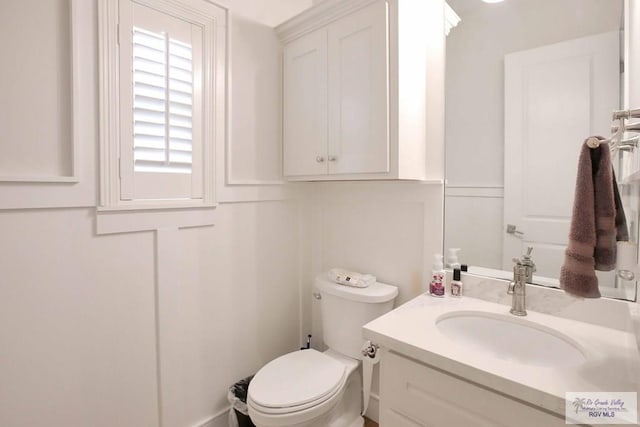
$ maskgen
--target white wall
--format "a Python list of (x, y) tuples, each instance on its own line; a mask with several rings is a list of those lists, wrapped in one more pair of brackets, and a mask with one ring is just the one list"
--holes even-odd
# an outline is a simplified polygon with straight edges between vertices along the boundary
[(275, 53), (280, 51), (280, 43), (272, 28), (312, 5), (310, 0), (244, 0), (229, 2), (233, 13), (230, 36), (232, 42), (231, 61), (233, 68), (232, 77), (232, 96), (231, 111), (232, 117), (244, 118), (231, 121), (231, 142), (227, 155), (227, 181), (233, 184), (274, 183), (282, 180), (281, 121), (281, 111), (280, 104), (273, 101), (280, 98), (282, 89), (281, 56)]
[[(64, 155), (68, 150), (71, 139), (71, 94), (71, 60), (68, 47), (71, 33), (68, 2), (64, 0), (52, 0), (45, 2), (34, 0), (26, 0), (21, 2), (9, 1), (0, 3), (0, 36), (4, 58), (21, 58), (17, 61), (4, 59), (0, 76), (0, 92), (3, 100), (0, 106), (0, 150), (0, 175), (7, 176), (35, 175), (46, 176), (65, 175), (71, 173), (71, 159)], [(38, 126), (24, 126), (25, 119), (38, 122)], [(34, 152), (40, 152), (40, 156), (33, 156)]]
[[(22, 427), (43, 424), (54, 427), (99, 426), (158, 426), (161, 419), (163, 427), (226, 426), (227, 388), (232, 382), (255, 371), (270, 359), (300, 346), (298, 202), (282, 199), (287, 193), (261, 184), (272, 180), (279, 170), (280, 118), (280, 52), (277, 38), (269, 26), (311, 4), (306, 1), (269, 1), (269, 16), (255, 12), (264, 1), (238, 0), (229, 3), (232, 11), (231, 130), (237, 168), (232, 178), (252, 180), (255, 185), (236, 187), (222, 179), (221, 193), (227, 201), (241, 200), (245, 203), (224, 203), (215, 210), (215, 226), (185, 229), (170, 227), (155, 231), (96, 236), (95, 203), (97, 196), (97, 174), (94, 157), (97, 150), (97, 23), (95, 2), (82, 1), (85, 51), (83, 71), (83, 100), (88, 106), (79, 117), (90, 131), (82, 141), (83, 178), (80, 184), (46, 184), (53, 205), (69, 208), (0, 210), (0, 426)], [(63, 152), (69, 148), (57, 141), (40, 118), (22, 114), (19, 127), (47, 136), (36, 139), (34, 153), (40, 148)], [(40, 201), (30, 195), (31, 183), (5, 184), (0, 185), (18, 197), (13, 207), (38, 205)], [(3, 156), (14, 153), (7, 138), (0, 140)], [(77, 185), (88, 187), (80, 200), (71, 197)], [(25, 4), (21, 20), (42, 7)], [(57, 101), (53, 95), (42, 94), (35, 100), (44, 104)], [(55, 59), (67, 61), (66, 55), (54, 55), (50, 69), (56, 69)], [(18, 0), (0, 5), (4, 19), (9, 3), (20, 5)], [(3, 32), (2, 40), (13, 40)], [(268, 154), (257, 150), (265, 146)]]
[(447, 37), (446, 127), (446, 174), (447, 178), (445, 247), (462, 247), (461, 262), (501, 269), (502, 251), (502, 208), (504, 121), (504, 77), (503, 60), (505, 54), (621, 28), (622, 1), (600, 0), (521, 0), (489, 5), (479, 2), (468, 8), (470, 2), (462, 0), (450, 0), (454, 10), (458, 5), (462, 21)]
[[(179, 276), (172, 289), (157, 294), (155, 282), (157, 239), (155, 232), (94, 236), (93, 209), (6, 211), (0, 213), (0, 268), (3, 276), (0, 285), (0, 336), (2, 360), (0, 370), (0, 426), (28, 426), (43, 423), (53, 426), (157, 426), (160, 412), (165, 426), (192, 426), (226, 408), (226, 387), (237, 379), (251, 373), (273, 357), (298, 347), (298, 300), (296, 264), (297, 258), (296, 210), (292, 201), (221, 205), (215, 227), (177, 230), (168, 243), (177, 252), (173, 267)], [(162, 409), (158, 403), (158, 357), (162, 367)], [(166, 320), (159, 331), (166, 339), (156, 341), (156, 315)], [(156, 297), (165, 300), (161, 314), (156, 311)]]
[(625, 81), (625, 106), (628, 108), (640, 108), (640, 81), (637, 77), (640, 73), (640, 1), (636, 0), (626, 0), (625, 5), (628, 9), (627, 19), (625, 31), (626, 52)]
[[(311, 5), (311, 0), (220, 0), (231, 9), (231, 34), (230, 142), (219, 155), (217, 192), (222, 204), (213, 211), (214, 226), (180, 228), (174, 223), (146, 231), (97, 235), (95, 204), (98, 197), (97, 142), (97, 30), (96, 1), (79, 0), (82, 28), (80, 76), (82, 129), (79, 184), (0, 183), (0, 195), (11, 195), (11, 202), (0, 203), (0, 426), (19, 427), (45, 424), (49, 426), (226, 427), (227, 387), (236, 380), (251, 373), (276, 356), (298, 348), (304, 335), (313, 331), (315, 346), (321, 345), (317, 305), (312, 302), (313, 276), (335, 265), (375, 273), (380, 280), (400, 287), (399, 304), (421, 293), (431, 268), (432, 254), (442, 250), (442, 184), (409, 183), (339, 183), (294, 185), (298, 198), (291, 198), (290, 186), (272, 185), (280, 179), (281, 109), (281, 74), (280, 47), (271, 27)], [(50, 135), (35, 140), (35, 153), (42, 146), (68, 158), (68, 145), (60, 144), (35, 117), (21, 114), (18, 127)], [(0, 144), (8, 157), (15, 154), (5, 138)], [(18, 0), (2, 3), (3, 14), (8, 4), (22, 4)], [(65, 62), (65, 54), (53, 58)], [(52, 173), (66, 174), (59, 168)]]
[[(301, 221), (300, 225), (301, 249), (304, 259), (301, 265), (301, 273), (304, 279), (301, 290), (302, 296), (303, 330), (313, 333), (313, 347), (322, 351), (323, 344), (319, 301), (312, 298), (313, 279), (318, 273), (326, 271), (333, 267), (340, 267), (374, 274), (380, 282), (391, 284), (399, 288), (399, 294), (395, 301), (396, 307), (424, 292), (431, 273), (433, 254), (442, 252), (443, 194), (443, 185), (435, 183), (401, 182), (334, 182), (330, 183), (301, 184)], [(367, 415), (374, 420), (378, 419), (377, 407), (378, 375), (375, 370), (372, 399)]]
[[(374, 274), (379, 281), (397, 286), (400, 291), (395, 304), (401, 304), (424, 292), (431, 273), (433, 255), (442, 251), (442, 184), (413, 182), (393, 182), (348, 182), (305, 184), (304, 200), (307, 211), (305, 222), (309, 230), (305, 232), (310, 241), (308, 270), (310, 279), (316, 274), (334, 267), (341, 267)], [(311, 285), (304, 288), (310, 297)]]
[[(625, 108), (640, 108), (640, 79), (636, 76), (640, 76), (640, 0), (625, 0), (626, 15), (625, 30), (625, 42), (626, 46), (625, 57), (625, 85), (624, 89), (625, 95)], [(640, 196), (636, 187), (636, 206), (640, 211)], [(636, 334), (640, 346), (640, 327), (637, 327)], [(636, 153), (636, 165), (640, 159), (640, 156)], [(637, 299), (635, 303), (640, 304), (640, 299)]]

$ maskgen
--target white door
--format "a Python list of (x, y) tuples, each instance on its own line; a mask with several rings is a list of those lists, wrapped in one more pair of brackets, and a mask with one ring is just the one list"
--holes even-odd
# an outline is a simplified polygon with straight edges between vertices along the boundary
[(329, 60), (329, 174), (365, 173), (385, 173), (389, 171), (388, 127), (388, 82), (387, 1), (378, 1), (330, 25), (328, 30)]
[[(522, 253), (527, 246), (534, 246), (533, 258), (537, 266), (536, 276), (558, 278), (567, 242), (574, 195), (578, 156), (583, 140), (590, 135), (610, 136), (611, 112), (619, 107), (619, 32), (611, 32), (505, 55), (505, 140), (503, 269), (511, 270), (513, 266), (512, 258)], [(506, 233), (507, 224), (516, 225), (517, 234)]]
[(284, 142), (284, 176), (315, 175), (326, 174), (328, 170), (327, 163), (327, 33), (325, 28), (306, 35), (284, 46)]

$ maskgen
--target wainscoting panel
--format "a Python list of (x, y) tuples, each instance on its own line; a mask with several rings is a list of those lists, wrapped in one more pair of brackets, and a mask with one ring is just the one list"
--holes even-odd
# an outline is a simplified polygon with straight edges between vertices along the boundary
[(447, 186), (445, 190), (445, 225), (444, 242), (445, 250), (449, 248), (461, 248), (459, 260), (463, 263), (501, 269), (502, 265), (503, 215), (503, 188), (498, 186)]

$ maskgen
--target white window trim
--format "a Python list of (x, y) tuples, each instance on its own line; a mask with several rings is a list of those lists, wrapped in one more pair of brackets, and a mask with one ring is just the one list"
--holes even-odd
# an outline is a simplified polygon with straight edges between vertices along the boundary
[(202, 27), (204, 43), (203, 73), (204, 77), (203, 98), (203, 198), (188, 200), (122, 200), (120, 196), (120, 145), (118, 55), (118, 1), (110, 0), (99, 0), (98, 6), (99, 24), (98, 34), (100, 65), (99, 70), (100, 116), (100, 188), (99, 211), (180, 208), (216, 206), (215, 189), (215, 157), (216, 147), (225, 145), (227, 134), (227, 49), (228, 9), (217, 5), (221, 12), (215, 16), (203, 13), (198, 7), (204, 0), (131, 0), (137, 3), (151, 7), (160, 5), (165, 10)]

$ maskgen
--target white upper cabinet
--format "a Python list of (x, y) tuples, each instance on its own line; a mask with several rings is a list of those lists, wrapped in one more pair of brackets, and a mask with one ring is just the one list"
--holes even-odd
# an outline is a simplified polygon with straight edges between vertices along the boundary
[(284, 176), (309, 175), (318, 175), (327, 173), (327, 61), (327, 47), (326, 32), (318, 31), (306, 35), (290, 43), (284, 53), (284, 114), (287, 123), (284, 128)]
[(277, 31), (284, 45), (284, 175), (290, 180), (332, 180), (387, 179), (442, 180), (443, 175), (444, 79), (444, 2), (440, 0), (327, 0), (279, 26)]
[(388, 103), (388, 66), (387, 37), (388, 31), (387, 6), (386, 2), (378, 1), (331, 24), (328, 28), (329, 128), (328, 155), (330, 174), (368, 173), (389, 173)]

